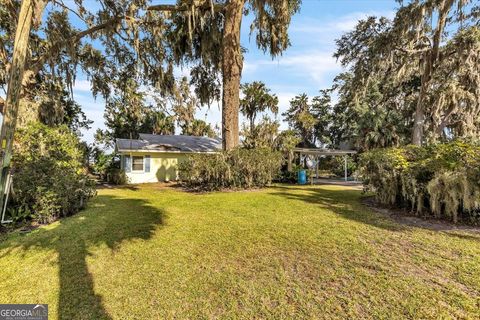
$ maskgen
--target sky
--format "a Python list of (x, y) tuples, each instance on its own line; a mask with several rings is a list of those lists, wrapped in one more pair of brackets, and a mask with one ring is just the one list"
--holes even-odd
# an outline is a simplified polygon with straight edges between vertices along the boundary
[[(371, 15), (393, 17), (398, 4), (393, 0), (303, 0), (300, 12), (293, 17), (289, 31), (291, 45), (283, 55), (272, 60), (270, 56), (257, 49), (254, 38), (249, 39), (249, 29), (252, 18), (248, 16), (243, 18), (241, 40), (243, 46), (248, 50), (245, 55), (242, 82), (263, 81), (279, 99), (279, 112), (277, 118), (281, 123), (281, 129), (287, 129), (287, 124), (283, 120), (281, 114), (288, 109), (290, 100), (298, 94), (305, 93), (311, 97), (318, 94), (319, 90), (330, 87), (335, 76), (343, 70), (333, 57), (335, 49), (335, 40), (345, 33), (353, 29), (357, 21)], [(74, 89), (74, 98), (82, 107), (88, 118), (94, 122), (91, 129), (83, 132), (83, 139), (90, 143), (93, 142), (93, 135), (97, 128), (105, 128), (103, 116), (105, 105), (103, 100), (99, 98), (95, 100), (90, 92), (90, 85), (86, 78), (79, 74)], [(219, 105), (214, 104), (209, 109), (205, 108), (198, 110), (197, 117), (219, 127), (221, 123), (221, 113)], [(152, 0), (152, 3), (175, 3), (172, 1)], [(187, 71), (178, 70), (179, 75)]]

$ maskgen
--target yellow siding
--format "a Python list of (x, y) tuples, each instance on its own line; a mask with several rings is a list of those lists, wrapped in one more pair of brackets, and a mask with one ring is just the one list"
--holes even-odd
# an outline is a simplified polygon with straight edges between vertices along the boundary
[(145, 172), (133, 171), (126, 173), (130, 183), (146, 183), (155, 182), (174, 181), (178, 179), (178, 164), (187, 158), (187, 154), (183, 153), (147, 153), (134, 152), (130, 153), (126, 153), (123, 155), (140, 156), (150, 155), (151, 158), (150, 163), (150, 172)]

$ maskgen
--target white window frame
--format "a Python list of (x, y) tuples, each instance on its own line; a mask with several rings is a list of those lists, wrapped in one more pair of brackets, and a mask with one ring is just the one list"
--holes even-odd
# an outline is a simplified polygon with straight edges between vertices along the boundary
[[(144, 172), (145, 168), (145, 157), (143, 156), (132, 155), (131, 158), (131, 172), (140, 173)], [(142, 168), (143, 169), (139, 170), (134, 169), (134, 158), (142, 158)]]

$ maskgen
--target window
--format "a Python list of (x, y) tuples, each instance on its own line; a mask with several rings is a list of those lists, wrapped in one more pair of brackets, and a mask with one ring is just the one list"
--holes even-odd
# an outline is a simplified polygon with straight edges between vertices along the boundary
[(143, 171), (144, 169), (144, 160), (143, 156), (133, 156), (132, 159), (132, 170), (135, 171)]

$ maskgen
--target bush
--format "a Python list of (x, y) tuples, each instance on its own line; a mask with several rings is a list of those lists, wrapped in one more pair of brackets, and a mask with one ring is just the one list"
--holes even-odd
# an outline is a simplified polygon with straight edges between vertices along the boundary
[[(343, 156), (334, 156), (332, 160), (332, 164), (331, 171), (338, 177), (344, 177), (345, 173), (345, 160)], [(347, 156), (347, 176), (351, 176), (357, 169), (357, 165), (353, 158), (351, 156)]]
[(438, 218), (445, 218), (457, 222), (459, 218), (470, 222), (478, 221), (480, 213), (480, 146), (457, 141), (452, 143), (430, 145), (426, 147), (409, 146), (402, 148), (379, 149), (363, 154), (361, 158), (360, 168), (365, 187), (376, 192), (376, 196), (380, 203), (404, 207), (408, 207), (418, 215), (431, 216)]
[[(115, 166), (116, 163), (114, 153), (109, 154), (105, 153), (102, 149), (95, 148), (92, 153), (93, 153), (92, 158), (93, 162), (91, 166), (92, 173), (98, 175), (101, 180), (107, 180), (107, 174), (109, 169)], [(120, 168), (119, 164), (117, 167)]]
[(292, 170), (288, 172), (288, 164), (284, 164), (282, 167), (277, 181), (284, 183), (296, 183), (298, 179), (298, 172), (304, 168), (300, 165), (293, 163), (292, 164)]
[(10, 206), (11, 212), (31, 212), (34, 219), (40, 223), (49, 223), (61, 216), (66, 216), (75, 213), (84, 207), (87, 200), (95, 194), (94, 183), (88, 178), (84, 163), (84, 155), (79, 140), (67, 127), (53, 128), (40, 124), (34, 123), (17, 132), (14, 147), (12, 202)]
[(189, 156), (187, 160), (181, 163), (179, 166), (180, 179), (188, 188), (210, 190), (244, 188), (264, 187), (268, 185), (278, 176), (283, 160), (281, 153), (267, 149), (235, 149), (230, 151), (212, 154), (196, 154)]
[(106, 172), (105, 177), (106, 181), (109, 183), (117, 185), (122, 185), (127, 184), (128, 180), (128, 176), (127, 178), (125, 171), (119, 168), (114, 167), (110, 166), (112, 167), (108, 167), (105, 171)]

